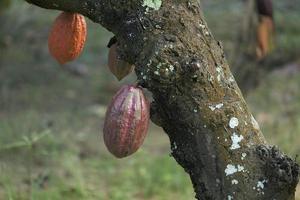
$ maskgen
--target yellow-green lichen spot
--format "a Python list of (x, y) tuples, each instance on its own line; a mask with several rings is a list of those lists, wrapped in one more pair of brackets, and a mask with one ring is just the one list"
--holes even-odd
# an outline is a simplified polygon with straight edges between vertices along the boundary
[(148, 8), (153, 8), (151, 9), (158, 10), (159, 10), (162, 4), (162, 0), (145, 0), (143, 1), (143, 5), (145, 8), (146, 6), (148, 11)]

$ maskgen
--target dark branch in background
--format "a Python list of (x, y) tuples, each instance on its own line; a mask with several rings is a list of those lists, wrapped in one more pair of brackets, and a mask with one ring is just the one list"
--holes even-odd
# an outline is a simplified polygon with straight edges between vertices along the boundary
[(162, 127), (169, 136), (171, 145), (172, 155), (190, 176), (195, 190), (197, 199), (206, 200), (243, 199), (247, 200), (262, 199), (268, 200), (272, 199), (283, 200), (294, 198), (294, 192), (298, 181), (299, 167), (294, 161), (274, 148), (267, 146), (264, 138), (257, 124), (249, 110), (230, 71), (220, 42), (215, 41), (202, 16), (198, 0), (163, 0), (160, 7), (160, 0), (76, 0), (31, 0), (30, 2), (41, 7), (81, 13), (114, 33), (118, 41), (123, 58), (135, 65), (138, 83), (152, 92), (154, 101), (152, 102), (151, 115), (154, 121)]
[(272, 0), (256, 0), (256, 7), (258, 11), (258, 14), (265, 16), (267, 16), (273, 19), (273, 7)]

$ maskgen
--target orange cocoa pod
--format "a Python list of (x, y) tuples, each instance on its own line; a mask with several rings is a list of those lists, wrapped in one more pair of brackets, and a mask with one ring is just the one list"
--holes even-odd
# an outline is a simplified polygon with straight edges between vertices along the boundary
[(272, 19), (270, 17), (262, 16), (257, 29), (257, 57), (260, 59), (266, 56), (272, 49), (273, 43), (272, 39), (274, 28)]
[(103, 136), (105, 144), (107, 148), (112, 154), (118, 158), (122, 158), (130, 155), (136, 152), (140, 147), (142, 145), (147, 133), (149, 124), (150, 113), (149, 108), (149, 104), (144, 95), (142, 90), (138, 87), (131, 85), (125, 85), (119, 90), (113, 98), (111, 103), (108, 108), (106, 113), (103, 131)]
[(121, 59), (117, 51), (117, 44), (113, 44), (110, 48), (108, 58), (108, 66), (110, 70), (119, 81), (121, 80), (133, 71), (134, 67), (135, 66)]
[(62, 12), (56, 19), (49, 34), (48, 43), (49, 50), (51, 55), (61, 64), (71, 61), (75, 59), (79, 56), (83, 49), (86, 40), (87, 30), (85, 18), (81, 15), (77, 13)]

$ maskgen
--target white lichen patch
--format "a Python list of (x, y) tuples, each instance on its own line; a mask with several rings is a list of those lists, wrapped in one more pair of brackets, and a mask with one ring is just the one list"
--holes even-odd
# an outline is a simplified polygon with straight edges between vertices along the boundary
[(160, 75), (159, 71), (155, 71), (154, 74), (159, 75)]
[(161, 26), (157, 24), (156, 23), (155, 28), (160, 29), (161, 29)]
[(258, 130), (260, 129), (260, 128), (257, 122), (253, 116), (252, 114), (251, 117), (251, 122), (254, 128)]
[(232, 185), (237, 185), (239, 183), (238, 180), (234, 179), (230, 182), (232, 182)]
[(229, 78), (229, 82), (234, 82), (235, 80), (233, 76), (232, 76)]
[(200, 22), (199, 25), (199, 26), (201, 29), (205, 29), (206, 28), (205, 25)]
[(149, 60), (149, 62), (147, 64), (148, 68), (152, 63), (152, 60)]
[(258, 191), (259, 189), (259, 191), (263, 189), (264, 189), (265, 185), (263, 184), (267, 183), (267, 180), (262, 180), (264, 181), (258, 181), (256, 187)]
[(239, 165), (238, 165), (237, 169), (238, 167), (238, 172), (242, 172), (240, 171), (244, 172), (245, 170), (244, 171), (245, 168), (243, 166)]
[(264, 183), (260, 181), (258, 181), (257, 185), (257, 189), (258, 188), (264, 189)]
[(170, 64), (169, 69), (172, 73), (174, 71), (174, 67), (175, 66), (171, 65)]
[(224, 105), (223, 103), (219, 103), (221, 104), (217, 104), (215, 107), (218, 109), (222, 108)]
[(215, 109), (220, 109), (225, 105), (222, 103), (220, 103), (216, 105), (212, 105), (208, 107), (213, 111), (217, 110)]
[(150, 8), (151, 8), (155, 10), (159, 10), (162, 4), (162, 0), (144, 0), (143, 5), (141, 6), (147, 7), (147, 12), (149, 7)]
[(213, 112), (216, 108), (214, 106), (209, 106), (209, 107)]
[(231, 164), (228, 164), (225, 170), (226, 177), (227, 176), (232, 175), (238, 172), (244, 172), (245, 170), (243, 166), (239, 165), (236, 166)]
[(217, 74), (217, 79), (220, 83), (222, 77), (224, 76), (223, 72), (222, 67), (218, 67), (216, 68)]
[(258, 194), (264, 195), (264, 191), (263, 190), (265, 187), (265, 183), (267, 183), (267, 180), (262, 180), (264, 181), (258, 181), (256, 187), (254, 185), (253, 190), (257, 190), (256, 191), (260, 193)]
[(236, 117), (232, 117), (229, 122), (229, 127), (233, 129), (239, 125), (239, 121)]
[(175, 141), (173, 144), (173, 149), (176, 150), (177, 149), (177, 145)]
[(240, 144), (239, 143), (245, 138), (241, 135), (237, 135), (236, 133), (233, 133), (232, 137), (231, 135), (232, 144), (230, 148), (232, 150), (238, 149), (240, 148)]
[(242, 153), (241, 160), (244, 160), (247, 155), (246, 153)]
[(160, 63), (156, 66), (157, 70), (158, 68), (159, 70), (162, 65), (162, 63)]
[(228, 164), (226, 169), (225, 170), (226, 176), (232, 175), (233, 174), (237, 172), (237, 169), (234, 165)]

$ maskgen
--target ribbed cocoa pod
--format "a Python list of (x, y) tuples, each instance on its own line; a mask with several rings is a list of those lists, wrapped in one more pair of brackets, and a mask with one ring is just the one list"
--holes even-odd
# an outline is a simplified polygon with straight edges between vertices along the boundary
[(144, 95), (142, 90), (136, 86), (130, 85), (126, 85), (121, 88), (113, 98), (111, 103), (108, 108), (106, 113), (103, 131), (103, 135), (105, 144), (107, 148), (112, 154), (118, 158), (122, 158), (130, 155), (137, 151), (142, 144), (146, 136), (149, 124), (149, 104)]
[(52, 27), (48, 40), (48, 45), (50, 53), (57, 61), (61, 64), (71, 61), (75, 59), (79, 56), (83, 49), (86, 39), (87, 31), (86, 22), (84, 16), (76, 13), (72, 13), (62, 12), (56, 19)]
[(121, 80), (133, 71), (134, 67), (135, 66), (121, 59), (120, 58), (117, 51), (117, 44), (113, 44), (110, 48), (109, 52), (108, 61), (108, 65), (110, 70), (115, 76), (119, 81)]

